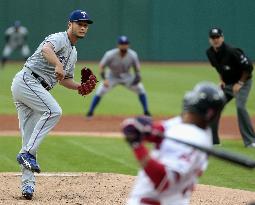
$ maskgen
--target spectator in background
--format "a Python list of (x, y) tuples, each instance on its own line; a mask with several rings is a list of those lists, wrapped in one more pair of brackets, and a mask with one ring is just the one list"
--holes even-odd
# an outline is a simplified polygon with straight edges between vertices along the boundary
[(3, 50), (1, 62), (2, 64), (2, 68), (3, 68), (10, 55), (11, 55), (13, 51), (17, 50), (21, 50), (21, 53), (25, 61), (27, 59), (30, 53), (30, 51), (29, 46), (28, 46), (26, 41), (27, 39), (28, 32), (27, 28), (21, 25), (20, 21), (15, 21), (13, 26), (9, 27), (5, 32), (5, 40), (6, 42)]
[[(249, 115), (246, 109), (246, 104), (249, 93), (252, 86), (252, 76), (253, 66), (251, 60), (246, 56), (242, 50), (238, 48), (234, 48), (228, 45), (224, 42), (224, 38), (222, 30), (218, 28), (212, 28), (209, 32), (209, 42), (211, 46), (207, 49), (206, 53), (211, 65), (215, 68), (219, 75), (220, 81), (220, 85), (224, 92), (227, 100), (226, 103), (227, 103), (234, 98), (236, 99), (236, 107), (237, 111), (239, 128), (244, 142), (245, 147), (255, 148), (255, 134), (251, 122)], [(213, 142), (215, 144), (219, 144), (220, 142), (218, 135), (218, 127), (220, 116), (220, 114), (212, 124)]]

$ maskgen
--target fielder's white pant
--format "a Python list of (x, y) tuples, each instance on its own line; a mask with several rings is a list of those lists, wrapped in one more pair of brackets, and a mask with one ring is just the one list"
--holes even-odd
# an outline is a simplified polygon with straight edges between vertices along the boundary
[(145, 88), (144, 87), (142, 83), (140, 82), (136, 85), (132, 85), (133, 79), (134, 81), (134, 76), (128, 73), (123, 73), (121, 77), (116, 77), (110, 74), (107, 78), (109, 82), (109, 86), (107, 87), (104, 86), (104, 82), (101, 82), (96, 91), (96, 95), (101, 96), (102, 96), (108, 92), (114, 87), (117, 85), (121, 85), (134, 92), (137, 94), (146, 94)]
[[(3, 52), (3, 57), (8, 58), (14, 50), (19, 49), (19, 47), (14, 47), (7, 44), (8, 45), (5, 45)], [(28, 57), (30, 53), (30, 49), (29, 49), (28, 45), (24, 44), (26, 45), (21, 46), (20, 51), (21, 49), (21, 53), (24, 58), (27, 58)]]

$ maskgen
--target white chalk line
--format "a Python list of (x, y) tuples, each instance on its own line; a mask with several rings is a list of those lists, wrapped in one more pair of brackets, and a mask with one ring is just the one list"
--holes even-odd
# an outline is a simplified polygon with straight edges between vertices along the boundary
[[(123, 137), (122, 133), (120, 132), (87, 132), (79, 131), (81, 132), (65, 131), (53, 131), (48, 134), (48, 135), (52, 136), (67, 137), (71, 136), (74, 137), (96, 137), (113, 138), (118, 138)], [(18, 131), (9, 130), (3, 131), (4, 130), (0, 131), (0, 137), (3, 136), (14, 136), (12, 137), (20, 136), (20, 132)], [(238, 138), (237, 138), (232, 135), (224, 134), (223, 139), (240, 139)]]
[[(35, 176), (40, 177), (77, 177), (91, 175), (95, 175), (99, 174), (106, 175), (104, 174), (110, 175), (108, 174), (115, 175), (119, 175), (128, 176), (132, 176), (130, 175), (110, 173), (106, 173), (92, 172), (83, 172), (79, 173), (73, 172), (44, 172), (46, 173), (41, 173), (39, 174), (35, 173)], [(16, 176), (20, 177), (21, 175), (21, 173), (17, 172), (0, 172), (0, 176)]]
[[(60, 131), (53, 131), (48, 134), (48, 135), (55, 136), (85, 136), (102, 137), (120, 137), (123, 135), (119, 132), (84, 132)], [(1, 130), (3, 131), (0, 131), (0, 136), (19, 136), (20, 134), (20, 132), (18, 131), (7, 130), (5, 131)]]

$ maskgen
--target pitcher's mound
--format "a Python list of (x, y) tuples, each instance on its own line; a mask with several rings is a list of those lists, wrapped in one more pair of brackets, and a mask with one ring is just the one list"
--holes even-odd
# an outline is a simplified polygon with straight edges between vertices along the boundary
[[(135, 177), (126, 175), (107, 173), (56, 173), (40, 174), (36, 176), (37, 184), (33, 200), (29, 201), (22, 199), (20, 191), (20, 175), (13, 173), (2, 173), (0, 176), (0, 203), (5, 205), (9, 204), (22, 205), (20, 204), (60, 205), (64, 204), (87, 205), (121, 205), (125, 204), (126, 199), (134, 181)], [(198, 185), (192, 199), (192, 205), (236, 205), (246, 204), (250, 201), (255, 199), (255, 193), (247, 191), (229, 189), (203, 185)]]

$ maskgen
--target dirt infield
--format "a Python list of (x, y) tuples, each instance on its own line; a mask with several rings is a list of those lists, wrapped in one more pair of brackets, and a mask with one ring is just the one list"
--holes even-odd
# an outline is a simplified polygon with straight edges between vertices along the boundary
[[(114, 136), (120, 136), (120, 124), (124, 118), (128, 116), (96, 116), (91, 119), (87, 119), (83, 116), (75, 115), (73, 116), (62, 116), (61, 120), (53, 130), (52, 134), (57, 133), (65, 135), (68, 134), (77, 134), (79, 135), (83, 133), (87, 134), (91, 133), (93, 135), (109, 135), (110, 132)], [(220, 123), (220, 127), (219, 131), (222, 138), (241, 139), (238, 128), (236, 117), (223, 117)], [(16, 115), (0, 115), (0, 135), (18, 134), (18, 120)], [(167, 119), (167, 117), (157, 117), (154, 119), (159, 120)], [(255, 116), (252, 121), (255, 126)]]
[[(135, 178), (136, 177), (118, 174), (96, 173), (61, 173), (39, 174), (37, 177), (37, 189), (32, 201), (25, 200), (21, 197), (19, 185), (19, 176), (14, 173), (4, 173), (0, 175), (0, 204), (3, 205), (11, 204), (20, 205), (28, 204), (39, 205), (60, 205), (64, 204), (87, 205), (124, 205)], [(245, 205), (249, 202), (255, 199), (255, 193), (253, 192), (203, 185), (197, 185), (196, 189), (192, 197), (191, 205)]]
[[(20, 191), (20, 175), (16, 173), (0, 173), (0, 205), (14, 204), (21, 205), (25, 204), (42, 205), (40, 204), (49, 205), (69, 204), (84, 205), (120, 205), (125, 204), (126, 199), (134, 181), (135, 177), (118, 174), (100, 173), (43, 173), (36, 176), (37, 181), (36, 192), (32, 201), (27, 201), (22, 199)], [(120, 131), (120, 124), (125, 117), (107, 116), (97, 116), (89, 120), (82, 116), (63, 116), (60, 121), (51, 134), (63, 135), (83, 135), (108, 136), (121, 136)], [(205, 185), (198, 185), (192, 197), (191, 205), (247, 205), (251, 200), (255, 201), (255, 192), (244, 191)], [(220, 132), (222, 138), (240, 139), (240, 137), (235, 117), (225, 117), (221, 119)], [(18, 121), (16, 115), (5, 115), (0, 117), (0, 135), (4, 136), (9, 135), (19, 135), (18, 128)], [(158, 121), (167, 118), (161, 117), (155, 117)], [(255, 125), (255, 118), (252, 120)]]

